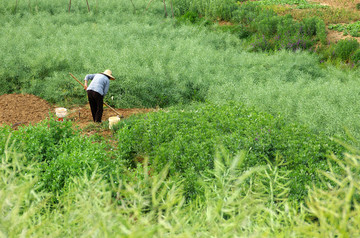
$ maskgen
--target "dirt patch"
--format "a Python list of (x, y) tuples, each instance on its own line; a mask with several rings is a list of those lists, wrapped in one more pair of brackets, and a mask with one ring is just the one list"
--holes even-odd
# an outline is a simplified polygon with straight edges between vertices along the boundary
[[(51, 113), (55, 118), (55, 110), (56, 106), (52, 105), (46, 101), (36, 96), (28, 94), (5, 94), (0, 96), (0, 126), (4, 124), (12, 125), (12, 127), (37, 123), (47, 118), (50, 118)], [(89, 104), (81, 107), (76, 107), (68, 109), (68, 114), (65, 119), (72, 121), (81, 128), (84, 128), (93, 122)], [(138, 113), (144, 113), (154, 111), (154, 109), (141, 109), (137, 108), (127, 109), (113, 109), (124, 118), (125, 118)], [(104, 107), (104, 111), (102, 119), (104, 121), (109, 120), (107, 118), (118, 115), (113, 110), (105, 106)]]
[[(65, 118), (74, 122), (82, 128), (87, 126), (91, 123), (93, 123), (93, 121), (92, 116), (89, 104), (86, 105), (81, 107), (75, 107), (69, 110), (69, 115)], [(113, 110), (105, 106), (104, 105), (104, 110), (103, 114), (102, 119), (103, 122), (109, 120), (107, 119), (111, 117), (118, 116), (117, 114), (117, 113), (120, 114), (122, 118), (126, 118), (134, 114), (143, 113), (145, 113), (156, 110), (154, 109), (142, 109), (138, 108), (124, 109), (115, 108), (113, 109), (117, 112), (116, 114)]]
[(359, 1), (355, 1), (337, 0), (312, 0), (308, 2), (313, 2), (321, 4), (319, 5), (327, 6), (335, 8), (339, 8), (346, 9), (353, 11), (356, 11), (356, 6)]
[(45, 119), (53, 109), (51, 105), (44, 100), (36, 96), (27, 94), (6, 94), (0, 96), (0, 124), (7, 124), (14, 125), (27, 124), (31, 123), (33, 124)]
[(353, 37), (349, 35), (346, 35), (346, 36), (341, 32), (330, 30), (328, 30), (327, 38), (329, 42), (333, 43), (337, 43), (339, 40), (348, 39), (356, 39), (360, 44), (360, 37)]

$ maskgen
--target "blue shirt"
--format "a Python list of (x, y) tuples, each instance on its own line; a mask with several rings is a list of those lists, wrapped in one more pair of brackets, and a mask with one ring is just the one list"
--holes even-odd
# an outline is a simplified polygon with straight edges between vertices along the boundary
[(103, 96), (105, 96), (107, 93), (109, 89), (109, 87), (110, 81), (108, 77), (102, 74), (89, 74), (85, 76), (85, 81), (92, 80), (90, 84), (87, 89), (88, 90), (92, 90), (96, 92), (97, 92)]

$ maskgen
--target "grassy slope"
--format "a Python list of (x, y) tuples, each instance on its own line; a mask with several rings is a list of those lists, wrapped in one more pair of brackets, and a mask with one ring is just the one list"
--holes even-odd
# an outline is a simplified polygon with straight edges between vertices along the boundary
[[(349, 155), (340, 178), (330, 171), (327, 175), (343, 182), (330, 192), (313, 189), (310, 195), (309, 210), (286, 201), (274, 201), (274, 189), (285, 189), (281, 181), (289, 175), (280, 173), (276, 168), (268, 168), (267, 173), (260, 173), (251, 178), (252, 190), (248, 190), (243, 179), (248, 178), (249, 174), (242, 174), (234, 169), (241, 160), (241, 155), (230, 164), (228, 153), (218, 154), (214, 172), (215, 180), (204, 179), (205, 200), (201, 203), (196, 202), (184, 207), (181, 184), (170, 181), (163, 183), (165, 175), (147, 176), (149, 171), (138, 168), (131, 179), (119, 185), (105, 183), (100, 172), (75, 178), (72, 185), (61, 197), (59, 205), (52, 207), (50, 194), (36, 192), (32, 189), (39, 179), (32, 164), (23, 165), (25, 158), (9, 149), (1, 157), (0, 207), (3, 215), (0, 219), (1, 235), (8, 236), (26, 235), (59, 237), (70, 236), (110, 236), (114, 235), (138, 237), (151, 236), (191, 237), (198, 236), (244, 236), (315, 237), (356, 235), (359, 228), (359, 206), (352, 206), (352, 194), (359, 185), (357, 156)], [(53, 87), (47, 92), (40, 85), (36, 89), (50, 97), (63, 82), (68, 70), (80, 74), (98, 67), (101, 71), (105, 62), (121, 74), (122, 82), (130, 88), (134, 87), (133, 81), (146, 83), (150, 77), (156, 84), (149, 83), (148, 92), (159, 87), (171, 76), (172, 87), (181, 88), (177, 82), (192, 81), (209, 87), (205, 99), (215, 102), (238, 100), (270, 112), (285, 114), (289, 119), (306, 121), (315, 129), (337, 133), (345, 121), (357, 128), (356, 108), (357, 82), (356, 73), (345, 73), (334, 68), (322, 69), (316, 66), (317, 58), (302, 52), (296, 54), (283, 52), (273, 55), (247, 53), (238, 48), (242, 43), (227, 35), (219, 36), (187, 26), (182, 26), (173, 31), (168, 23), (157, 26), (160, 22), (149, 19), (142, 21), (143, 17), (136, 17), (127, 21), (128, 15), (114, 25), (108, 23), (110, 19), (105, 17), (96, 22), (89, 18), (79, 25), (72, 23), (66, 27), (49, 24), (30, 30), (39, 20), (46, 22), (45, 17), (58, 20), (45, 15), (34, 19), (23, 18), (33, 24), (28, 24), (24, 21), (9, 23), (8, 28), (13, 28), (12, 37), (21, 36), (18, 40), (8, 44), (14, 46), (3, 53), (9, 68), (1, 67), (2, 72), (11, 72), (26, 82), (29, 71), (19, 76), (26, 63), (34, 63), (29, 70), (33, 70), (34, 82), (39, 72), (50, 69), (51, 73), (42, 78)], [(99, 37), (89, 41), (84, 33), (101, 33)], [(103, 53), (110, 57), (102, 56), (94, 62), (87, 57)], [(59, 58), (65, 66), (56, 67)], [(114, 206), (114, 193), (120, 206)], [(80, 15), (74, 18), (77, 22), (84, 18)], [(7, 38), (2, 37), (1, 41), (5, 44)], [(63, 21), (69, 15), (62, 15)], [(57, 29), (59, 35), (52, 35)], [(69, 62), (66, 55), (72, 55)], [(19, 176), (19, 170), (25, 172)], [(54, 95), (59, 98), (65, 95)]]
[(85, 99), (76, 82), (69, 77), (68, 72), (73, 72), (80, 80), (86, 73), (101, 72), (105, 68), (111, 68), (118, 78), (112, 85), (109, 95), (114, 97), (113, 105), (121, 107), (146, 106), (144, 107), (166, 106), (198, 100), (205, 100), (216, 102), (231, 100), (240, 101), (273, 114), (282, 114), (290, 120), (309, 124), (315, 130), (342, 134), (344, 125), (358, 135), (359, 114), (356, 107), (359, 84), (357, 79), (358, 71), (348, 72), (331, 67), (321, 68), (315, 55), (302, 52), (295, 53), (281, 52), (270, 55), (263, 53), (248, 53), (242, 47), (241, 41), (230, 35), (210, 32), (200, 28), (186, 25), (174, 27), (172, 19), (165, 20), (161, 18), (161, 14), (134, 15), (128, 10), (118, 9), (121, 13), (115, 17), (107, 15), (88, 15), (60, 13), (53, 16), (43, 13), (21, 16), (2, 16), (6, 26), (2, 29), (9, 32), (1, 35), (1, 57), (4, 63), (0, 70), (0, 74), (5, 86), (0, 90), (6, 90), (7, 85), (12, 85), (19, 90), (40, 96), (51, 102), (74, 103), (84, 103)]

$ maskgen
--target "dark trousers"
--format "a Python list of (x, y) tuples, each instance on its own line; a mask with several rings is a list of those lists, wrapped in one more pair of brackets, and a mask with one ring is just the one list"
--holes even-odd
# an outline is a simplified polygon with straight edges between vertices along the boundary
[(100, 94), (94, 91), (90, 90), (88, 90), (87, 93), (90, 106), (92, 114), (93, 120), (95, 122), (101, 122), (103, 111), (103, 96)]

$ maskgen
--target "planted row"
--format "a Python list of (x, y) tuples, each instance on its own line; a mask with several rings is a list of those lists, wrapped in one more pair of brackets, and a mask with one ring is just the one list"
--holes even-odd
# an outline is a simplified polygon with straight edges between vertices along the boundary
[(15, 151), (23, 155), (24, 164), (36, 164), (40, 179), (39, 183), (41, 190), (58, 194), (62, 194), (67, 186), (77, 177), (87, 175), (91, 175), (94, 171), (98, 170), (102, 171), (104, 178), (110, 181), (111, 176), (115, 178), (120, 175), (123, 168), (120, 161), (114, 159), (114, 153), (109, 144), (102, 141), (97, 141), (95, 137), (82, 136), (79, 130), (74, 130), (72, 123), (70, 121), (58, 122), (53, 119), (49, 119), (38, 124), (21, 127), (17, 130), (13, 130), (8, 126), (0, 127), (0, 155), (4, 155), (5, 150)]
[(116, 130), (119, 142), (120, 158), (128, 161), (129, 167), (136, 159), (148, 157), (153, 169), (160, 170), (169, 164), (169, 175), (179, 179), (183, 179), (186, 193), (188, 198), (193, 198), (202, 194), (201, 181), (198, 181), (200, 172), (206, 174), (214, 168), (214, 159), (217, 149), (224, 147), (233, 156), (242, 151), (246, 153), (246, 159), (242, 165), (242, 170), (246, 170), (255, 166), (269, 164), (279, 166), (281, 170), (290, 172), (289, 180), (290, 195), (291, 199), (303, 199), (307, 193), (306, 186), (319, 182), (317, 170), (329, 168), (325, 158), (331, 151), (340, 154), (342, 149), (330, 140), (327, 136), (320, 134), (315, 134), (305, 127), (287, 123), (283, 120), (264, 113), (260, 113), (252, 109), (247, 108), (240, 104), (230, 104), (223, 105), (205, 104), (189, 106), (183, 109), (172, 108), (167, 111), (162, 111), (141, 116), (121, 122)]

